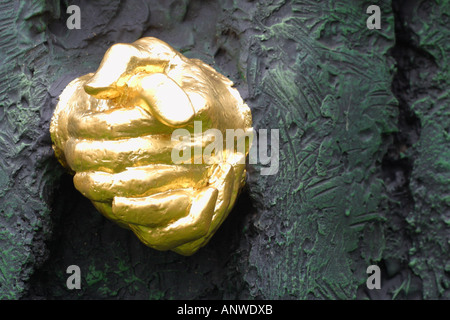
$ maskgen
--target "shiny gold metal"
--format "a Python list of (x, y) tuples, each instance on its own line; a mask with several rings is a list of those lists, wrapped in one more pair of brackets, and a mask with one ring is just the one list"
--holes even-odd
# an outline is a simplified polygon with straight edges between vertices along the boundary
[[(234, 205), (237, 196), (245, 181), (245, 161), (251, 142), (245, 143), (245, 151), (234, 148), (217, 148), (206, 162), (203, 154), (211, 140), (210, 129), (216, 129), (226, 138), (227, 129), (242, 129), (248, 136), (252, 136), (252, 119), (250, 110), (241, 98), (231, 81), (200, 60), (187, 58), (159, 39), (149, 37), (140, 39), (131, 44), (115, 44), (106, 53), (97, 71), (75, 79), (63, 91), (51, 121), (50, 132), (56, 157), (74, 176), (74, 185), (103, 215), (124, 227), (132, 230), (143, 243), (158, 250), (172, 250), (183, 255), (190, 255), (206, 244), (222, 223)], [(171, 136), (177, 128), (186, 129), (190, 138), (187, 146), (193, 150), (200, 150), (200, 156), (194, 151), (188, 163), (177, 163), (173, 161), (173, 151), (179, 142)], [(201, 123), (200, 135), (196, 127), (196, 123)]]

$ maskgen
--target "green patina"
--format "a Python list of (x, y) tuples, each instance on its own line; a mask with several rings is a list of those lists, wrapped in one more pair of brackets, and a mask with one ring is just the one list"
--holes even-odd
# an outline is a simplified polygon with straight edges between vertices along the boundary
[[(422, 126), (420, 138), (410, 153), (415, 157), (411, 183), (411, 188), (415, 203), (415, 210), (409, 214), (411, 227), (417, 231), (413, 244), (415, 250), (411, 253), (412, 269), (423, 281), (423, 296), (427, 298), (450, 297), (448, 289), (449, 279), (448, 267), (449, 261), (449, 228), (450, 206), (448, 192), (450, 185), (450, 143), (448, 136), (450, 125), (450, 67), (449, 63), (450, 47), (448, 40), (450, 33), (448, 22), (450, 18), (450, 1), (436, 1), (436, 5), (420, 3), (413, 7), (413, 15), (406, 18), (406, 22), (416, 35), (418, 41), (417, 46), (424, 50), (432, 56), (432, 66), (420, 76), (411, 81), (411, 90), (418, 93), (411, 100), (411, 108), (419, 118)], [(444, 88), (441, 92), (436, 90), (436, 86)]]
[[(250, 69), (250, 74), (258, 80), (253, 83), (262, 100), (274, 101), (264, 110), (265, 114), (258, 126), (280, 128), (280, 170), (278, 176), (262, 178), (256, 183), (255, 197), (263, 190), (270, 189), (264, 201), (271, 204), (262, 213), (259, 222), (262, 231), (268, 232), (274, 228), (275, 246), (253, 246), (254, 254), (250, 254), (250, 265), (257, 268), (258, 275), (254, 295), (262, 294), (266, 297), (273, 298), (355, 298), (357, 289), (367, 278), (365, 270), (369, 264), (380, 262), (386, 242), (383, 233), (385, 217), (383, 182), (375, 177), (380, 174), (376, 166), (386, 151), (387, 141), (383, 138), (396, 130), (395, 121), (397, 116), (395, 98), (390, 92), (393, 64), (386, 54), (394, 41), (392, 13), (389, 6), (382, 7), (384, 28), (374, 35), (365, 28), (365, 19), (361, 14), (370, 2), (362, 2), (356, 6), (348, 2), (337, 4), (326, 1), (308, 5), (281, 3), (278, 12), (285, 6), (282, 22), (262, 27), (263, 36), (255, 37), (264, 53), (253, 65), (257, 66), (262, 60), (271, 68), (261, 77), (259, 68)], [(286, 38), (296, 44), (296, 53), (285, 51)], [(320, 14), (302, 17), (306, 11)], [(278, 222), (268, 225), (272, 219)], [(292, 226), (283, 229), (280, 225)], [(275, 249), (277, 254), (270, 254)]]

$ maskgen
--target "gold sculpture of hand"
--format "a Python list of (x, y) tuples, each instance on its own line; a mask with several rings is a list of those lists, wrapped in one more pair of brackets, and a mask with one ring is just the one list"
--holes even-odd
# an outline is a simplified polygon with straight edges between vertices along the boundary
[[(62, 93), (51, 121), (50, 130), (54, 152), (59, 161), (74, 174), (74, 185), (106, 217), (133, 231), (144, 244), (159, 250), (171, 250), (184, 255), (190, 255), (206, 244), (224, 220), (234, 205), (237, 196), (245, 181), (245, 160), (251, 143), (246, 143), (244, 151), (233, 148), (216, 148), (209, 158), (203, 153), (212, 139), (211, 128), (226, 136), (228, 129), (241, 129), (250, 134), (252, 122), (250, 109), (243, 101), (231, 81), (200, 60), (187, 58), (164, 42), (155, 38), (147, 37), (130, 44), (114, 44), (106, 53), (96, 73), (82, 76), (72, 81)], [(190, 134), (183, 150), (176, 149), (181, 143), (171, 135), (181, 128)], [(174, 151), (187, 151), (186, 147), (194, 151), (181, 163), (173, 160)], [(201, 124), (200, 134), (197, 125)]]

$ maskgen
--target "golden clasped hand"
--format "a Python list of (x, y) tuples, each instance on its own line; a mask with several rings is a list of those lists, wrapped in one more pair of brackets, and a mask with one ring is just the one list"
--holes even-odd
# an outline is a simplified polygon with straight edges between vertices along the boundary
[[(224, 220), (234, 205), (237, 196), (245, 181), (245, 160), (251, 143), (245, 143), (244, 151), (237, 148), (215, 148), (207, 160), (202, 153), (211, 141), (211, 129), (225, 136), (230, 129), (252, 134), (251, 112), (232, 85), (231, 81), (200, 60), (187, 58), (162, 41), (151, 37), (141, 39), (131, 44), (115, 44), (107, 51), (96, 73), (83, 76), (72, 81), (62, 93), (51, 122), (50, 129), (54, 150), (59, 161), (73, 173), (75, 186), (106, 217), (133, 231), (144, 244), (159, 250), (171, 250), (184, 255), (190, 255), (206, 244)], [(191, 136), (183, 149), (190, 148), (195, 152), (189, 152), (182, 162), (174, 161), (174, 154), (180, 153), (180, 142), (172, 134), (181, 128)], [(196, 126), (201, 123), (200, 135)]]

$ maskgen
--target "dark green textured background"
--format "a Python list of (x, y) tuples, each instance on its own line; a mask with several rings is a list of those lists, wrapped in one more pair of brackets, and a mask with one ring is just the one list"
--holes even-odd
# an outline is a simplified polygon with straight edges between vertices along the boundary
[[(129, 299), (255, 299), (450, 299), (450, 185), (450, 122), (449, 111), (450, 1), (275, 1), (215, 1), (211, 0), (145, 1), (0, 1), (0, 77), (2, 81), (0, 98), (0, 298)], [(260, 164), (249, 167), (248, 183), (233, 212), (209, 244), (192, 257), (183, 257), (171, 252), (159, 252), (143, 246), (131, 233), (106, 220), (74, 189), (71, 179), (53, 157), (48, 127), (57, 98), (67, 83), (77, 76), (95, 71), (106, 49), (115, 42), (131, 42), (143, 36), (155, 36), (169, 43), (189, 57), (200, 58), (231, 78), (252, 110), (255, 129), (280, 129), (279, 173), (272, 176), (260, 176)], [(382, 268), (382, 289), (370, 291), (365, 288), (366, 268), (373, 263)], [(82, 290), (66, 289), (66, 268), (72, 264), (81, 266)], [(382, 14), (382, 30), (368, 30), (366, 8), (372, 4), (379, 4)], [(66, 9), (69, 4), (79, 4), (82, 18), (80, 30), (68, 30)]]

